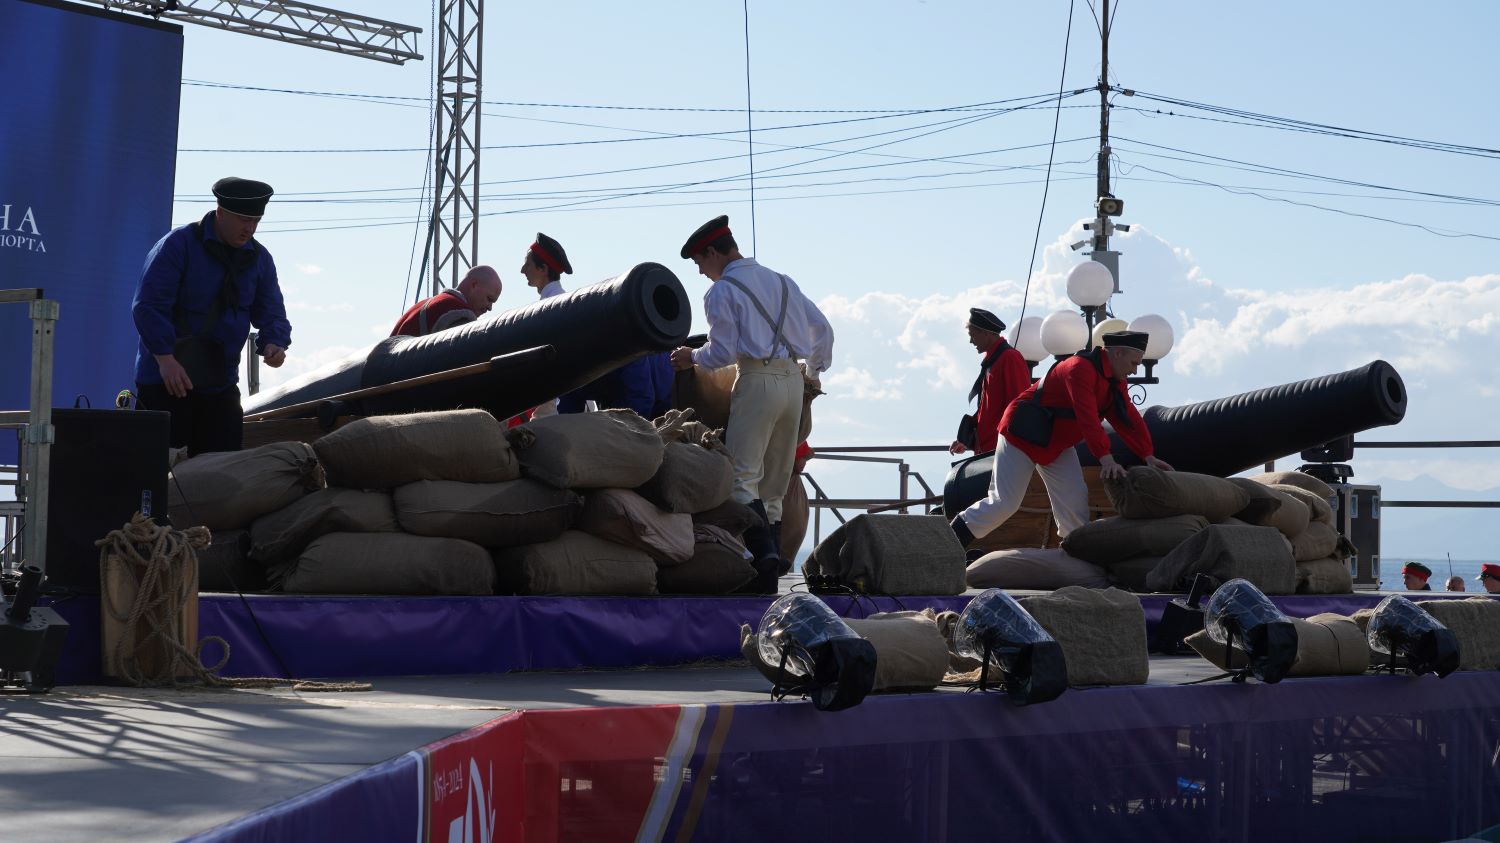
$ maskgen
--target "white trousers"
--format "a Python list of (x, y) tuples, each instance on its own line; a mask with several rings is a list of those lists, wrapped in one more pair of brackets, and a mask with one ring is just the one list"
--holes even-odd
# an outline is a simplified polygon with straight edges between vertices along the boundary
[(965, 524), (976, 538), (984, 536), (1000, 526), (1021, 507), (1034, 467), (1043, 478), (1060, 537), (1088, 522), (1088, 492), (1076, 451), (1072, 448), (1065, 449), (1050, 465), (1036, 465), (1027, 454), (1000, 436), (993, 460), (991, 486), (987, 497), (969, 506), (962, 514)]
[(733, 458), (735, 475), (732, 499), (744, 503), (763, 500), (770, 523), (781, 522), (783, 498), (791, 477), (802, 409), (803, 381), (800, 369), (791, 359), (773, 359), (768, 364), (758, 359), (742, 358), (737, 363), (737, 376), (731, 392), (730, 411), (725, 443)]

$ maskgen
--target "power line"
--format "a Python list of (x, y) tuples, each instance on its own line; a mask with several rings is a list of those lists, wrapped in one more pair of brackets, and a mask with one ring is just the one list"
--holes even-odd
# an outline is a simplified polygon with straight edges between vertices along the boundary
[[(1024, 320), (1034, 266), (1050, 188), (1053, 163), (1060, 120), (1060, 109), (1054, 114), (1054, 123), (1043, 191), (1034, 238), (1033, 246), (1026, 273), (1026, 282), (1015, 334), (1016, 340), (1020, 339), (1020, 323)], [(1070, 0), (1059, 85), (1059, 95), (1058, 104), (1061, 105), (1061, 92), (1065, 81), (1073, 15), (1076, 4)]]

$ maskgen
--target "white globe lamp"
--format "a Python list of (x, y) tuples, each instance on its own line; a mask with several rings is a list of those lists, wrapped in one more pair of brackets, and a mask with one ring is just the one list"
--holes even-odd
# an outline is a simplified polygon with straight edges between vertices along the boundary
[(1046, 358), (1047, 352), (1042, 340), (1041, 329), (1043, 322), (1042, 317), (1028, 316), (1022, 319), (1013, 330), (1011, 343), (1020, 353), (1025, 360), (1031, 363), (1036, 363)]
[(1055, 356), (1066, 356), (1082, 350), (1089, 340), (1089, 328), (1083, 316), (1073, 311), (1057, 311), (1046, 317), (1041, 326), (1041, 339), (1046, 352)]
[(1093, 308), (1102, 306), (1108, 301), (1114, 290), (1114, 279), (1109, 269), (1103, 264), (1093, 260), (1086, 260), (1072, 268), (1068, 276), (1066, 286), (1068, 298), (1075, 304), (1083, 308)]
[(1094, 346), (1103, 346), (1103, 334), (1127, 330), (1129, 326), (1127, 322), (1123, 319), (1117, 318), (1110, 318), (1102, 321), (1095, 327), (1092, 336)]
[(1129, 330), (1147, 333), (1149, 337), (1147, 348), (1144, 356), (1146, 360), (1159, 361), (1165, 358), (1172, 348), (1174, 341), (1174, 333), (1170, 324), (1164, 317), (1154, 314), (1148, 314), (1135, 318), (1129, 325)]

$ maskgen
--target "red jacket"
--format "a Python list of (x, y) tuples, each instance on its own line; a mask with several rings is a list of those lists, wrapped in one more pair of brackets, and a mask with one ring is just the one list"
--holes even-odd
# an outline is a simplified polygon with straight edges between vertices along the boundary
[(986, 357), (995, 351), (997, 346), (1004, 346), (985, 374), (976, 412), (976, 440), (975, 451), (981, 453), (994, 450), (997, 444), (1002, 416), (1009, 404), (1031, 384), (1030, 371), (1022, 355), (1002, 338), (986, 352)]
[(1042, 448), (1009, 432), (1009, 422), (1015, 405), (1034, 397), (1039, 386), (1033, 385), (1020, 394), (1007, 410), (1001, 422), (1000, 432), (1010, 444), (1020, 449), (1037, 464), (1050, 464), (1064, 451), (1084, 440), (1095, 459), (1110, 454), (1110, 442), (1100, 419), (1106, 417), (1128, 447), (1142, 459), (1153, 455), (1154, 451), (1149, 431), (1128, 395), (1128, 385), (1122, 380), (1114, 380), (1107, 355), (1100, 349), (1098, 353), (1103, 374), (1096, 368), (1090, 356), (1082, 354), (1072, 356), (1055, 365), (1042, 382), (1042, 406), (1052, 408), (1068, 408), (1074, 410), (1075, 418), (1055, 418), (1049, 444)]
[(391, 336), (403, 335), (417, 337), (433, 333), (477, 318), (462, 295), (453, 290), (445, 290), (437, 295), (416, 303), (403, 314), (391, 332)]

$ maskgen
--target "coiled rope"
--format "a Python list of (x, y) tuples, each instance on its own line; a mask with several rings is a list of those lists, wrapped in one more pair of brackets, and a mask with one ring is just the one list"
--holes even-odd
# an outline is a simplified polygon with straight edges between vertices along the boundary
[[(335, 682), (267, 677), (225, 678), (215, 674), (228, 663), (232, 649), (222, 637), (212, 635), (199, 641), (193, 650), (184, 641), (188, 633), (182, 624), (183, 610), (189, 600), (196, 600), (197, 551), (211, 544), (211, 532), (203, 526), (181, 531), (159, 525), (137, 512), (128, 524), (94, 543), (100, 548), (100, 570), (105, 587), (100, 600), (104, 610), (114, 620), (125, 625), (125, 632), (116, 642), (113, 657), (122, 678), (136, 687), (167, 686), (178, 688), (192, 684), (182, 677), (194, 677), (208, 687), (239, 688), (290, 687), (293, 691), (320, 692), (370, 691), (370, 682)], [(106, 584), (134, 582), (135, 596), (128, 608), (117, 605), (121, 595)], [(214, 642), (223, 648), (223, 656), (214, 666), (205, 666), (200, 657), (204, 646)], [(161, 652), (167, 661), (151, 676), (142, 668), (142, 654)], [(151, 630), (136, 641), (143, 622)]]

